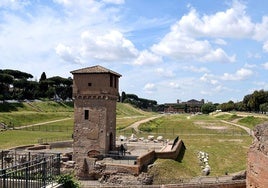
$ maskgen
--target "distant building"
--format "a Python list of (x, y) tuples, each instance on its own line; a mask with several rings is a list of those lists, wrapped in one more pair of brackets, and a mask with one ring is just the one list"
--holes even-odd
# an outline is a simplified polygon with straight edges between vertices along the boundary
[(204, 99), (200, 100), (200, 101), (193, 99), (190, 100), (186, 102), (180, 102), (180, 100), (177, 100), (177, 103), (165, 103), (164, 106), (164, 112), (167, 113), (194, 113), (201, 112), (201, 108), (204, 103)]

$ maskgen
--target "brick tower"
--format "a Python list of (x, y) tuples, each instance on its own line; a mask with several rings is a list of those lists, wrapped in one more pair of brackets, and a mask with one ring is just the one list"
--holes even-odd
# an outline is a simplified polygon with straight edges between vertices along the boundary
[(89, 177), (90, 165), (92, 158), (102, 154), (106, 154), (115, 149), (116, 133), (116, 104), (119, 94), (118, 90), (120, 74), (98, 65), (96, 66), (90, 67), (72, 71), (73, 77), (73, 87), (74, 109), (74, 131), (73, 136), (74, 140), (73, 145), (73, 157), (76, 164), (75, 171), (77, 176), (81, 179), (86, 179)]

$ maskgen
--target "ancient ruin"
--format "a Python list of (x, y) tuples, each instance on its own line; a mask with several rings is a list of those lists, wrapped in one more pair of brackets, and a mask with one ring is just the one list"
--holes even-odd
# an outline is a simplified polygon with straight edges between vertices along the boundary
[(107, 154), (111, 151), (115, 150), (116, 130), (115, 128), (116, 124), (116, 104), (119, 95), (118, 90), (119, 80), (120, 74), (100, 66), (94, 66), (77, 70), (71, 72), (73, 75), (73, 88), (74, 110), (74, 127), (73, 140), (74, 138), (73, 147), (73, 158), (76, 163), (75, 171), (77, 176), (82, 179), (87, 179), (91, 162), (94, 163), (94, 158), (101, 154)]
[(254, 141), (249, 150), (248, 155), (247, 177), (247, 187), (250, 188), (264, 188), (268, 187), (268, 135), (268, 122), (265, 123), (260, 125), (259, 125), (254, 128), (254, 137), (255, 135)]
[[(180, 161), (183, 157), (185, 146), (181, 139), (177, 138), (171, 144), (161, 145), (158, 151), (149, 149), (146, 145), (146, 152), (141, 152), (136, 155), (126, 155), (127, 149), (123, 142), (116, 145), (116, 104), (119, 95), (118, 91), (119, 79), (121, 75), (115, 72), (100, 66), (95, 66), (72, 71), (73, 77), (74, 118), (73, 149), (73, 159), (75, 162), (75, 175), (80, 179), (88, 180), (89, 179), (98, 179), (107, 173), (106, 171), (117, 173), (126, 173), (134, 175), (140, 174), (148, 165), (153, 163), (156, 158), (177, 159), (180, 154), (181, 156)], [(137, 137), (136, 139), (130, 139), (129, 141), (138, 141)], [(120, 164), (116, 164), (118, 159), (120, 159)], [(129, 163), (124, 165), (124, 159)]]

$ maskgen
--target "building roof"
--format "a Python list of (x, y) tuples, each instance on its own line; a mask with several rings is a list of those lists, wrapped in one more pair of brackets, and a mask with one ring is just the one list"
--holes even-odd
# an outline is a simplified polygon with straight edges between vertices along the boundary
[(80, 74), (95, 73), (99, 74), (102, 73), (100, 74), (104, 73), (108, 73), (113, 74), (119, 77), (123, 76), (111, 70), (106, 68), (99, 65), (94, 66), (90, 67), (89, 67), (76, 70), (70, 72), (73, 74)]

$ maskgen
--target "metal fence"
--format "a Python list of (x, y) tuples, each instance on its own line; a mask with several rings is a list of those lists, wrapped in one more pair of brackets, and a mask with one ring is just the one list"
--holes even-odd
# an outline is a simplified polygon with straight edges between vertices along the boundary
[(31, 153), (30, 152), (26, 153), (19, 153), (11, 151), (2, 151), (1, 154), (0, 185), (1, 188), (43, 188), (48, 185), (55, 184), (55, 177), (60, 174), (60, 154)]

